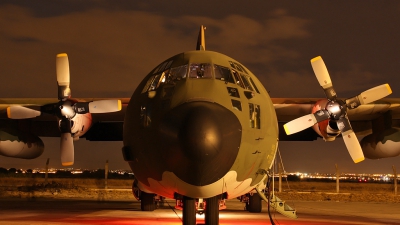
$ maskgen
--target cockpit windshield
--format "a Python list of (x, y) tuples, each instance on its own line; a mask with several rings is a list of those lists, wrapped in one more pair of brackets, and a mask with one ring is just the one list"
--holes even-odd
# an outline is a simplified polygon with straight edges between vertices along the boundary
[(192, 78), (212, 78), (211, 65), (212, 64), (206, 63), (191, 63), (190, 66), (189, 77)]
[(229, 61), (230, 68), (215, 64), (207, 63), (193, 63), (172, 67), (173, 62), (174, 61), (170, 60), (162, 63), (153, 70), (152, 75), (147, 82), (142, 91), (142, 93), (149, 91), (153, 91), (157, 89), (165, 84), (176, 85), (178, 82), (183, 81), (188, 77), (194, 79), (210, 79), (214, 78), (218, 80), (224, 81), (226, 84), (230, 83), (235, 84), (245, 89), (259, 93), (259, 91), (254, 82), (244, 67), (240, 64), (235, 62)]

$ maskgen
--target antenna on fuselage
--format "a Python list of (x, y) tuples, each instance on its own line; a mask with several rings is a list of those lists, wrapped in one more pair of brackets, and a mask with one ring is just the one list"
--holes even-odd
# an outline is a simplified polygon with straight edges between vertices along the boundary
[(200, 27), (199, 36), (198, 34), (198, 39), (196, 47), (196, 50), (201, 50), (205, 51), (205, 37), (204, 32), (206, 29), (206, 27), (202, 25)]

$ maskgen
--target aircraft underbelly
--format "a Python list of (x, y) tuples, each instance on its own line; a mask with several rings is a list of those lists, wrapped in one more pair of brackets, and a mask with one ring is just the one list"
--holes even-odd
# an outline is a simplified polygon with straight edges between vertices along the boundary
[(207, 198), (226, 193), (228, 193), (228, 198), (230, 199), (235, 198), (246, 193), (250, 192), (256, 185), (251, 186), (252, 181), (251, 177), (243, 181), (237, 181), (237, 173), (234, 171), (229, 171), (226, 175), (217, 181), (211, 184), (203, 186), (197, 186), (189, 184), (183, 181), (177, 177), (174, 173), (170, 172), (163, 172), (162, 180), (158, 181), (151, 178), (148, 179), (148, 185), (139, 182), (138, 187), (142, 190), (146, 192), (152, 193), (156, 193), (166, 197), (173, 198), (175, 193), (179, 193), (179, 194), (193, 198)]

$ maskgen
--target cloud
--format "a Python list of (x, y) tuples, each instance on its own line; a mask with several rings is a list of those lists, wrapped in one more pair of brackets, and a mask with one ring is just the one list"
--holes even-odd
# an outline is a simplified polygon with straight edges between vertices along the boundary
[[(67, 10), (69, 13), (58, 13), (51, 16), (37, 16), (38, 13), (28, 8), (9, 5), (0, 8), (0, 23), (1, 29), (0, 43), (2, 50), (0, 57), (1, 63), (0, 74), (5, 77), (0, 85), (0, 89), (3, 97), (55, 97), (55, 54), (62, 52), (68, 53), (70, 58), (72, 95), (76, 97), (120, 97), (119, 94), (126, 93), (124, 97), (129, 97), (143, 77), (163, 60), (178, 53), (195, 49), (199, 25), (206, 25), (206, 49), (220, 52), (238, 60), (250, 69), (276, 97), (305, 97), (320, 96), (319, 85), (316, 90), (306, 87), (310, 85), (315, 86), (315, 78), (308, 60), (309, 51), (306, 46), (321, 46), (321, 41), (314, 36), (320, 33), (310, 29), (317, 23), (309, 18), (296, 16), (282, 8), (270, 8), (262, 19), (255, 19), (246, 14), (228, 14), (222, 17), (179, 14), (174, 15), (134, 10), (119, 10), (115, 6), (111, 11), (104, 7), (85, 7), (85, 10)], [(377, 83), (382, 79), (366, 65), (351, 61), (347, 62), (328, 62), (330, 72), (338, 94), (344, 96), (351, 93), (355, 86), (361, 91), (371, 87), (368, 83)], [(330, 56), (334, 61), (336, 56)], [(292, 84), (291, 88), (285, 87)], [(328, 39), (325, 43), (331, 43)]]
[[(194, 50), (199, 24), (210, 25), (206, 32), (208, 49), (235, 55), (244, 63), (266, 63), (274, 61), (279, 58), (296, 57), (297, 53), (278, 44), (275, 41), (307, 37), (306, 20), (290, 16), (284, 10), (273, 12), (271, 18), (261, 21), (257, 21), (241, 15), (230, 15), (222, 19), (194, 16), (187, 16), (169, 17), (146, 12), (134, 11), (121, 11), (98, 9), (90, 9), (49, 17), (35, 17), (30, 10), (15, 6), (0, 7), (0, 22), (3, 34), (1, 40), (4, 51), (0, 57), (8, 65), (0, 69), (0, 73), (12, 75), (0, 89), (9, 94), (10, 86), (19, 87), (29, 93), (30, 96), (41, 95), (52, 95), (56, 92), (48, 89), (34, 90), (38, 85), (29, 85), (25, 83), (34, 83), (40, 77), (43, 87), (55, 86), (54, 61), (55, 55), (60, 52), (68, 52), (70, 59), (72, 88), (74, 93), (78, 93), (79, 97), (85, 92), (100, 93), (118, 87), (120, 91), (133, 90), (142, 78), (155, 66), (165, 59), (177, 53), (189, 50)], [(27, 82), (11, 81), (16, 75)]]
[(234, 56), (243, 63), (260, 63), (267, 64), (273, 61), (288, 57), (293, 58), (299, 55), (292, 50), (287, 48), (278, 42), (284, 40), (303, 39), (310, 35), (307, 29), (308, 20), (291, 16), (283, 10), (277, 10), (272, 12), (269, 18), (260, 21), (241, 15), (233, 14), (221, 19), (217, 19), (204, 17), (197, 17), (187, 16), (178, 19), (186, 22), (181, 22), (186, 24), (182, 27), (193, 26), (198, 26), (198, 24), (202, 24), (209, 28), (206, 31), (208, 49), (218, 51), (231, 56)]

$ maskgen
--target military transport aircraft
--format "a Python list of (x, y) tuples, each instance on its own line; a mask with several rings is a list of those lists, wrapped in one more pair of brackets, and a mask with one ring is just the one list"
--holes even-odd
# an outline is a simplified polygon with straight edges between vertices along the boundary
[[(67, 54), (59, 54), (56, 59), (58, 90), (58, 99), (1, 99), (0, 106), (1, 113), (0, 126), (0, 155), (19, 158), (36, 158), (43, 152), (44, 145), (39, 137), (61, 137), (60, 143), (62, 163), (66, 166), (73, 165), (73, 140), (82, 137), (92, 141), (123, 141), (122, 153), (135, 175), (133, 190), (136, 197), (141, 200), (142, 211), (155, 211), (155, 200), (165, 197), (177, 200), (176, 208), (183, 208), (183, 225), (196, 224), (196, 212), (205, 212), (205, 224), (219, 224), (219, 208), (224, 208), (224, 199), (238, 198), (246, 204), (246, 209), (251, 212), (261, 212), (261, 198), (267, 201), (271, 194), (264, 195), (262, 191), (266, 187), (279, 141), (314, 140), (320, 137), (330, 142), (341, 135), (354, 162), (361, 162), (365, 157), (372, 158), (394, 157), (400, 154), (398, 121), (400, 113), (398, 99), (381, 99), (391, 93), (389, 85), (385, 84), (370, 89), (353, 98), (344, 100), (337, 97), (322, 57), (313, 58), (311, 63), (318, 80), (326, 94), (326, 99), (272, 99), (261, 83), (251, 71), (238, 61), (220, 53), (205, 50), (204, 26), (200, 27), (196, 50), (180, 53), (162, 62), (151, 71), (138, 86), (130, 99), (72, 99), (69, 87), (69, 71)], [(368, 135), (359, 143), (355, 134)]]

